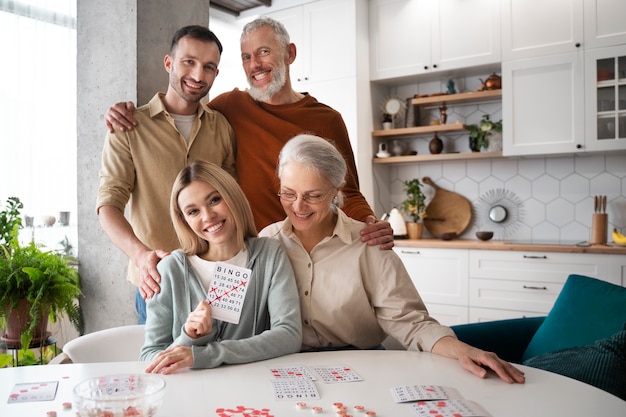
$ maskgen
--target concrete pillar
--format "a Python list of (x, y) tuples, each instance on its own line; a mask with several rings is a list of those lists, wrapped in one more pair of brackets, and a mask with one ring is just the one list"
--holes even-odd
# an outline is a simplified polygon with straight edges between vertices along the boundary
[[(158, 91), (166, 91), (167, 75), (163, 67), (163, 57), (168, 52), (172, 34), (180, 27), (191, 24), (208, 26), (209, 0), (190, 0), (183, 3), (176, 0), (118, 0), (111, 2), (95, 2), (77, 0), (77, 67), (78, 89), (77, 129), (78, 141), (78, 246), (83, 293), (83, 303), (87, 332), (127, 324), (134, 324), (137, 320), (134, 305), (135, 287), (125, 281), (127, 257), (111, 243), (100, 227), (95, 209), (102, 146), (106, 132), (103, 117), (108, 108), (116, 102), (130, 100), (143, 105)], [(50, 105), (54, 107), (54, 97), (48, 97)]]

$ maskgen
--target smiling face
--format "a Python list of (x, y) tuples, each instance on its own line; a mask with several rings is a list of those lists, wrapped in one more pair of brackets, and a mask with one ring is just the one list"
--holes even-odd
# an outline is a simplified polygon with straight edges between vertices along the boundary
[(236, 254), (239, 249), (237, 240), (236, 225), (230, 209), (219, 193), (208, 183), (200, 181), (193, 181), (178, 193), (178, 205), (186, 222), (196, 235), (209, 242), (209, 252), (221, 253), (225, 254), (223, 259), (228, 259)]
[(263, 26), (252, 31), (243, 37), (241, 41), (241, 48), (242, 64), (250, 87), (249, 93), (256, 101), (273, 102), (278, 96), (287, 94), (291, 92), (291, 87), (289, 81), (289, 66), (295, 57), (295, 46), (291, 44), (287, 46), (281, 45), (271, 27)]
[[(297, 196), (296, 201), (288, 201), (281, 197), (281, 203), (285, 212), (293, 224), (294, 232), (300, 236), (313, 236), (318, 237), (331, 235), (335, 225), (334, 213), (331, 209), (332, 200), (338, 193), (338, 189), (333, 187), (332, 183), (325, 178), (317, 171), (297, 162), (291, 162), (282, 167), (280, 181), (282, 195)], [(305, 200), (310, 197), (321, 201), (315, 204)]]
[(166, 70), (169, 74), (169, 87), (166, 96), (168, 106), (168, 110), (176, 114), (194, 114), (201, 99), (207, 95), (218, 73), (218, 66), (220, 59), (219, 47), (213, 42), (203, 41), (186, 36), (179, 40), (173, 55), (167, 55), (164, 60)]

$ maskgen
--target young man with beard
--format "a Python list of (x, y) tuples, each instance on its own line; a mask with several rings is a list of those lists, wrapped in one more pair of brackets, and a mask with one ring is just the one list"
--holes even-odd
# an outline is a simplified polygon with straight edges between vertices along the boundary
[[(164, 57), (164, 66), (169, 75), (169, 83), (166, 93), (157, 93), (150, 101), (134, 113), (139, 125), (131, 131), (108, 133), (104, 145), (97, 202), (97, 212), (101, 226), (113, 243), (129, 257), (128, 280), (137, 286), (136, 306), (140, 323), (145, 323), (145, 299), (149, 299), (154, 293), (147, 284), (160, 279), (156, 266), (158, 261), (180, 245), (169, 217), (169, 196), (176, 176), (190, 161), (199, 160), (213, 162), (234, 175), (235, 171), (233, 146), (234, 134), (227, 120), (219, 113), (207, 107), (199, 101), (207, 95), (217, 75), (222, 49), (221, 41), (209, 30), (201, 26), (188, 26), (178, 30), (173, 37), (169, 54)], [(129, 220), (125, 217), (124, 211), (130, 200)]]
[[(390, 249), (393, 245), (393, 233), (389, 223), (377, 220), (367, 202), (359, 190), (356, 166), (345, 123), (337, 111), (319, 102), (309, 94), (296, 92), (291, 85), (289, 67), (296, 58), (296, 46), (290, 42), (289, 34), (281, 23), (268, 17), (261, 17), (245, 25), (241, 37), (241, 51), (242, 63), (250, 88), (246, 91), (234, 90), (220, 95), (212, 100), (208, 106), (225, 115), (234, 130), (237, 139), (236, 158), (237, 178), (252, 207), (258, 230), (285, 217), (277, 195), (278, 183), (275, 173), (279, 152), (287, 141), (298, 134), (311, 133), (327, 139), (341, 152), (348, 166), (346, 184), (342, 190), (345, 197), (344, 210), (352, 218), (365, 222), (368, 226), (361, 231), (361, 239), (371, 245), (381, 245), (381, 249)], [(115, 129), (125, 131), (140, 125), (133, 116), (133, 102), (115, 104), (105, 116), (107, 126), (111, 132)], [(153, 290), (158, 292), (158, 284), (153, 282)]]

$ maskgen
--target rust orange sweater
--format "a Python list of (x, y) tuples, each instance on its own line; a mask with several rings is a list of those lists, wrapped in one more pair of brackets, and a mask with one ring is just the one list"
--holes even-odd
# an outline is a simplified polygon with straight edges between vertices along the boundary
[(344, 211), (352, 218), (363, 221), (373, 212), (360, 191), (354, 158), (346, 127), (340, 114), (333, 109), (319, 102), (308, 94), (296, 103), (284, 105), (271, 105), (253, 100), (247, 92), (236, 89), (230, 92), (224, 93), (213, 99), (209, 106), (222, 113), (229, 121), (235, 133), (237, 145), (236, 152), (236, 166), (238, 181), (251, 204), (258, 231), (269, 224), (285, 219), (285, 214), (277, 196), (279, 186), (276, 170), (279, 152), (287, 141), (298, 134), (307, 133), (322, 137), (333, 143), (342, 154), (347, 162), (348, 172), (344, 189)]

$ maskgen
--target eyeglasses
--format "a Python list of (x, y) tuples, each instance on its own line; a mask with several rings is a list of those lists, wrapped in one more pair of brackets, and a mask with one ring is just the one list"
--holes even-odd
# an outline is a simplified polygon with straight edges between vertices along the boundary
[[(336, 189), (332, 187), (328, 192), (322, 195), (316, 194), (306, 194), (300, 196), (303, 201), (309, 204), (317, 204), (321, 203), (326, 200), (331, 193)], [(289, 192), (280, 192), (276, 195), (282, 200), (289, 202), (295, 202), (300, 194)]]

